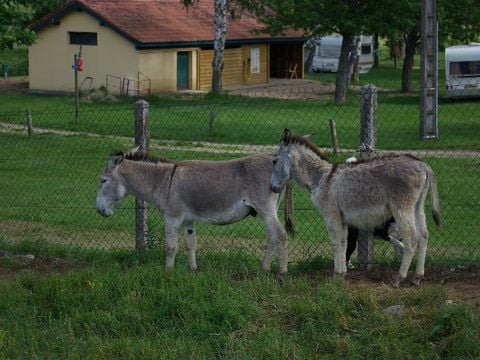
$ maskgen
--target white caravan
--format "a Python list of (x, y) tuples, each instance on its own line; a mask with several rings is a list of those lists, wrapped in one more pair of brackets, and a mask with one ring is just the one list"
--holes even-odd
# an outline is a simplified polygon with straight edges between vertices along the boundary
[[(318, 40), (318, 44), (316, 47), (312, 65), (312, 70), (315, 72), (337, 72), (343, 37), (337, 34), (324, 36)], [(373, 58), (373, 36), (359, 35), (359, 39), (357, 51), (359, 56), (359, 74), (366, 74), (372, 68), (374, 59)]]
[(459, 97), (480, 96), (480, 44), (474, 43), (469, 45), (465, 45), (448, 47), (445, 50), (445, 61), (446, 81), (447, 97)]

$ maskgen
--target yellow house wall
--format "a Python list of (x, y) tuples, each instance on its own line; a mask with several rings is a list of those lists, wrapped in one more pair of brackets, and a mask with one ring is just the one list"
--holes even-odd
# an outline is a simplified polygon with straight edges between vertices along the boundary
[(197, 66), (198, 50), (190, 48), (186, 49), (182, 48), (176, 49), (154, 50), (143, 51), (139, 53), (139, 71), (151, 79), (152, 92), (156, 92), (177, 91), (177, 52), (181, 51), (185, 51), (189, 52), (189, 89), (198, 90), (198, 68)]
[(83, 45), (82, 54), (85, 62), (84, 71), (79, 72), (79, 85), (87, 75), (93, 78), (93, 87), (97, 88), (105, 84), (107, 74), (136, 79), (139, 66), (139, 55), (134, 45), (107, 27), (100, 25), (98, 21), (86, 13), (74, 11), (64, 16), (60, 21), (60, 25), (51, 25), (37, 32), (37, 40), (29, 49), (29, 71), (30, 91), (51, 91), (74, 92), (74, 72), (72, 68), (74, 54), (78, 52), (79, 45), (69, 45), (69, 32), (97, 32), (98, 46)]

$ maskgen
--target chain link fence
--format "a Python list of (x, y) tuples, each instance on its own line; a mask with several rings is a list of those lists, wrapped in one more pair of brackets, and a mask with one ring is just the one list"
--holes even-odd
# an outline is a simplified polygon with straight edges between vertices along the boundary
[[(128, 151), (134, 146), (135, 122), (133, 105), (126, 100), (117, 103), (111, 99), (81, 103), (80, 118), (76, 121), (73, 103), (43, 107), (34, 103), (29, 109), (0, 110), (0, 242), (13, 243), (26, 240), (84, 249), (135, 249), (135, 201), (131, 196), (124, 201), (113, 217), (104, 219), (95, 212), (95, 199), (101, 174), (113, 149)], [(179, 94), (168, 97), (149, 98), (150, 153), (177, 161), (184, 159), (230, 159), (261, 152), (274, 153), (284, 127), (301, 134), (311, 134), (313, 142), (323, 149), (332, 162), (344, 161), (351, 156), (359, 156), (362, 100), (360, 89), (353, 86), (344, 104), (335, 104), (333, 97), (334, 88), (324, 84), (291, 79), (261, 87), (243, 87), (215, 97), (208, 94)], [(419, 92), (402, 93), (384, 86), (377, 86), (377, 101), (374, 113), (376, 120), (376, 144), (370, 157), (392, 152), (408, 152), (428, 162), (437, 174), (443, 225), (438, 229), (432, 221), (428, 200), (426, 209), (430, 234), (427, 264), (452, 263), (471, 264), (480, 260), (480, 195), (478, 184), (480, 177), (480, 101), (475, 98), (452, 99), (443, 94), (439, 102), (439, 139), (419, 140)], [(294, 213), (297, 233), (287, 241), (291, 261), (308, 260), (318, 257), (331, 258), (331, 249), (321, 216), (313, 207), (307, 193), (294, 186)], [(250, 217), (237, 223), (223, 226), (197, 224), (199, 252), (245, 251), (259, 257), (263, 255), (265, 244), (265, 229), (261, 219)], [(150, 208), (147, 226), (147, 248), (162, 248), (164, 243), (163, 224), (160, 215)], [(389, 261), (396, 258), (393, 246), (386, 241), (376, 240), (374, 261)]]

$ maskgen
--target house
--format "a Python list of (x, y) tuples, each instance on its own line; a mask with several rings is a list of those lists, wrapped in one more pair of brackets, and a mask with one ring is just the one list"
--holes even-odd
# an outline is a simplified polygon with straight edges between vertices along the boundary
[[(179, 0), (73, 0), (40, 19), (30, 27), (37, 33), (37, 41), (29, 47), (29, 70), (30, 92), (74, 92), (74, 57), (80, 55), (83, 62), (83, 71), (79, 71), (78, 84), (95, 88), (106, 87), (112, 92), (137, 93), (144, 91), (161, 92), (187, 89), (194, 90), (206, 90), (211, 89), (213, 49), (213, 0), (201, 0), (187, 10)], [(228, 22), (222, 82), (224, 86), (267, 83), (271, 77), (285, 77), (287, 69), (293, 64), (297, 64), (297, 77), (303, 78), (303, 45), (306, 39), (301, 32), (290, 30), (281, 35), (273, 36), (258, 31), (263, 25), (251, 14), (244, 11), (241, 16)]]

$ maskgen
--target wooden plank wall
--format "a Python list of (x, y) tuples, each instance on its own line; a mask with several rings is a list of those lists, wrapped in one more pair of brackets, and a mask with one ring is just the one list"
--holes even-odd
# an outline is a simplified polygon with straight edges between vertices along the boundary
[[(226, 49), (224, 53), (224, 66), (222, 82), (224, 86), (238, 85), (243, 83), (243, 77), (242, 54), (241, 48), (236, 48), (234, 49)], [(207, 90), (211, 89), (212, 70), (213, 50), (201, 50), (199, 58), (199, 75), (200, 77), (199, 86), (201, 90)]]
[[(268, 73), (269, 65), (269, 48), (267, 44), (243, 46), (238, 48), (226, 49), (224, 55), (223, 86), (229, 86), (245, 84), (252, 84), (267, 83), (269, 78)], [(213, 50), (202, 50), (199, 54), (199, 87), (202, 91), (211, 89), (212, 70)], [(250, 57), (251, 48), (260, 48), (260, 73), (252, 74), (247, 61)]]

